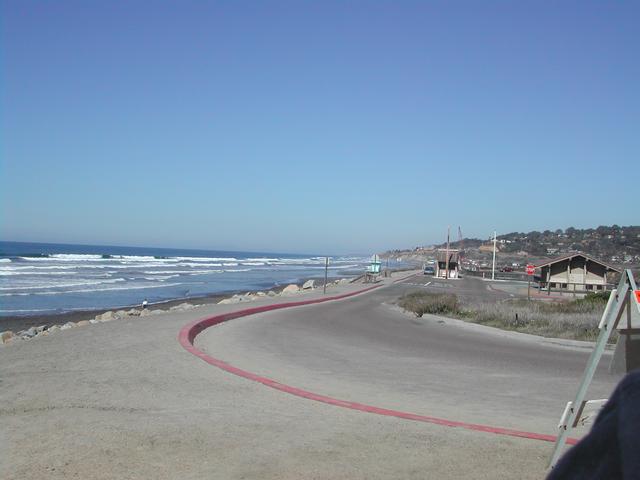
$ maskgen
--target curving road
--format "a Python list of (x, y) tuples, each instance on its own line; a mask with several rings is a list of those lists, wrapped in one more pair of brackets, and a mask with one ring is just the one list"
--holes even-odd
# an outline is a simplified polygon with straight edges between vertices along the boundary
[[(551, 434), (555, 434), (557, 421), (566, 401), (572, 399), (591, 350), (533, 337), (431, 316), (419, 319), (402, 312), (392, 302), (405, 292), (422, 288), (437, 291), (446, 291), (470, 298), (507, 298), (510, 294), (488, 288), (485, 282), (474, 279), (452, 281), (436, 280), (415, 276), (400, 283), (346, 300), (311, 306), (293, 308), (242, 318), (207, 330), (197, 337), (197, 346), (212, 355), (236, 366), (292, 386), (340, 399), (429, 416)], [(589, 394), (589, 398), (606, 398), (621, 378), (606, 373), (607, 355), (597, 373)]]
[[(321, 298), (322, 290), (289, 297), (268, 297), (236, 305), (208, 305), (189, 310), (88, 325), (0, 347), (0, 478), (9, 480), (82, 478), (89, 480), (151, 478), (160, 480), (212, 478), (286, 480), (300, 478), (366, 480), (376, 479), (471, 478), (485, 479), (544, 478), (551, 443), (366, 413), (297, 397), (215, 368), (183, 348), (175, 337), (186, 325), (219, 315), (231, 315), (242, 309)], [(214, 356), (282, 382), (322, 394), (402, 411), (551, 434), (565, 400), (573, 395), (587, 352), (435, 317), (415, 320), (388, 304), (404, 291), (420, 288), (449, 289), (462, 295), (504, 297), (510, 294), (487, 290), (485, 283), (451, 282), (451, 286), (425, 285), (429, 280), (421, 276), (345, 300), (240, 318), (208, 329), (195, 339)], [(606, 395), (616, 380), (600, 370), (592, 396)], [(332, 286), (329, 295), (347, 294), (362, 289), (362, 285)]]

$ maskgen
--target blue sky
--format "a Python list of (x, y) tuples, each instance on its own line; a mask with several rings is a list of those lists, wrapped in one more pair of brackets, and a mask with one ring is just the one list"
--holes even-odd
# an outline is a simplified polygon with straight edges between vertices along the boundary
[(40, 2), (1, 1), (1, 121), (0, 239), (10, 240), (327, 253), (364, 252), (443, 242), (447, 226), (461, 226), (465, 236), (489, 237), (489, 233), (637, 223), (640, 127), (640, 8), (638, 2), (299, 2), (157, 2), (77, 1)]

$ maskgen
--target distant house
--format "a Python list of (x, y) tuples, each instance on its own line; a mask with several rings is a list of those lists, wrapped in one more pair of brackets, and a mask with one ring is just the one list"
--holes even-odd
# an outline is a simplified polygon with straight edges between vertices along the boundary
[(448, 249), (448, 263), (447, 260), (447, 250), (439, 249), (436, 253), (436, 269), (435, 276), (442, 278), (459, 278), (459, 262), (460, 252), (456, 249)]
[(539, 283), (540, 289), (574, 293), (584, 293), (608, 290), (610, 285), (609, 276), (615, 273), (622, 273), (619, 269), (613, 267), (582, 253), (575, 253), (535, 266), (541, 270)]

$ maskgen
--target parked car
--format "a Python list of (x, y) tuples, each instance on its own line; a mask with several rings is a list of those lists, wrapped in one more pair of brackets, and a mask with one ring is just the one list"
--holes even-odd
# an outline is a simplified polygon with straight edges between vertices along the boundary
[(435, 275), (435, 268), (432, 266), (425, 266), (423, 272), (424, 275)]

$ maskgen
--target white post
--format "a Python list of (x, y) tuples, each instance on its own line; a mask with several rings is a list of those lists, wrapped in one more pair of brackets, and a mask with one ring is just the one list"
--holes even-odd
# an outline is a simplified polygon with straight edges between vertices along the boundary
[(447, 241), (446, 247), (445, 272), (445, 278), (448, 279), (449, 277), (449, 253), (450, 233), (450, 226), (448, 226)]
[(492, 276), (492, 280), (495, 280), (495, 273), (496, 253), (496, 249), (497, 235), (495, 230), (494, 232), (493, 251), (493, 257)]
[(323, 294), (326, 294), (327, 282), (328, 272), (328, 268), (329, 260), (328, 255), (325, 259), (325, 272), (324, 279)]

